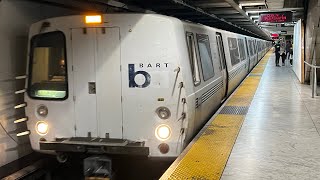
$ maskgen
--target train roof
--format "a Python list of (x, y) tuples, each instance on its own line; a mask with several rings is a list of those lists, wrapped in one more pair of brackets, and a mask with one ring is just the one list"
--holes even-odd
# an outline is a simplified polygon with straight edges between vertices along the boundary
[[(236, 35), (239, 35), (256, 39), (265, 40), (263, 39), (236, 33), (221, 29), (205, 25), (198, 23), (188, 21), (179, 19), (175, 17), (160, 14), (146, 13), (106, 13), (101, 15), (105, 16), (109, 15), (116, 16), (120, 15), (122, 16), (126, 15), (131, 16), (138, 16), (136, 17), (143, 16), (150, 16), (161, 17), (170, 20), (174, 22), (180, 22), (184, 25), (198, 27), (203, 27), (217, 31), (224, 32)], [(32, 25), (47, 21), (56, 21), (61, 19), (70, 18), (74, 17), (85, 16), (84, 14), (80, 14), (76, 15), (71, 15), (55, 17), (44, 19), (37, 22)], [(267, 41), (266, 39), (265, 41)]]

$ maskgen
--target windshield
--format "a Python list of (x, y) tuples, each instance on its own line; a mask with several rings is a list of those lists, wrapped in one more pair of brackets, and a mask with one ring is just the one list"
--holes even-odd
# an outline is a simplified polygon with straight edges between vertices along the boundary
[(65, 37), (63, 33), (57, 31), (38, 35), (34, 36), (31, 41), (31, 52), (29, 68), (29, 81), (28, 92), (29, 96), (33, 98), (46, 99), (67, 99), (67, 75), (65, 51)]

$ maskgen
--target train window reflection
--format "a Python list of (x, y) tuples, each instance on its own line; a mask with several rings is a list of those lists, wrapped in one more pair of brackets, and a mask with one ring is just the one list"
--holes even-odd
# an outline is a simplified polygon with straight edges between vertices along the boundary
[(262, 51), (261, 50), (261, 42), (259, 40), (257, 44), (258, 44), (258, 52)]
[(245, 47), (243, 39), (238, 39), (238, 45), (240, 52), (240, 56), (241, 60), (245, 60), (246, 59), (246, 55), (244, 47), (245, 49)]
[(31, 55), (29, 67), (29, 75), (32, 75), (29, 79), (28, 93), (30, 97), (34, 98), (45, 99), (63, 99), (67, 98), (67, 72), (66, 68), (65, 45), (65, 35), (61, 32), (51, 32), (43, 34), (34, 36), (31, 41)]
[(249, 40), (249, 44), (250, 56), (253, 56), (254, 54), (253, 41), (251, 40)]
[(203, 76), (204, 81), (205, 81), (213, 77), (214, 77), (214, 69), (212, 59), (211, 51), (210, 47), (209, 38), (207, 35), (197, 34), (197, 38), (198, 42), (199, 53), (201, 64)]
[(233, 66), (239, 63), (240, 61), (239, 50), (236, 38), (230, 38), (229, 36), (228, 41), (229, 49), (231, 61), (231, 63)]

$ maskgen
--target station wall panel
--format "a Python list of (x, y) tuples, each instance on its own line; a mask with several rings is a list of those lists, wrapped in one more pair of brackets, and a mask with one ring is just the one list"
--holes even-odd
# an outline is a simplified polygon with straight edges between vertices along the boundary
[(303, 55), (304, 50), (303, 35), (304, 35), (303, 31), (302, 22), (303, 21), (299, 20), (294, 27), (294, 31), (293, 48), (293, 70), (295, 73), (300, 82), (303, 83), (304, 81), (303, 66), (304, 68), (304, 53)]

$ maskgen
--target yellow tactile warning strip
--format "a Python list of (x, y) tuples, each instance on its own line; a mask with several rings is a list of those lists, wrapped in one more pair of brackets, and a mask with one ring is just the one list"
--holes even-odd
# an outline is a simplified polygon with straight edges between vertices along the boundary
[[(187, 149), (182, 158), (178, 158), (168, 170), (163, 175), (160, 179), (163, 180), (167, 179), (178, 180), (184, 180), (188, 179), (193, 180), (207, 180), (220, 179), (239, 132), (246, 115), (224, 114), (219, 114), (208, 124), (207, 124), (201, 135), (194, 142), (191, 147)], [(262, 75), (269, 58), (272, 52), (270, 50), (266, 55), (253, 70), (247, 78), (242, 83), (229, 99), (225, 106), (234, 106), (249, 107), (260, 81), (261, 75)]]

